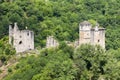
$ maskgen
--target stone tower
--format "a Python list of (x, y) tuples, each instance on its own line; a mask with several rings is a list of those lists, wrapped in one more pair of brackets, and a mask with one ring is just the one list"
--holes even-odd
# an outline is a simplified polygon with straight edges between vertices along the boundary
[(104, 48), (105, 48), (105, 29), (103, 28), (99, 28), (99, 24), (96, 24), (96, 25), (93, 29), (91, 23), (87, 21), (83, 21), (85, 22), (81, 22), (79, 26), (79, 45), (87, 43), (90, 44), (95, 45), (99, 45)]
[(9, 25), (9, 44), (13, 45), (13, 46), (18, 54), (18, 52), (23, 52), (29, 50), (34, 49), (34, 32), (29, 30), (19, 30), (18, 25), (17, 27), (17, 23), (14, 23), (14, 27), (13, 29), (11, 25)]
[(87, 21), (83, 21), (85, 22), (81, 22), (79, 26), (79, 44), (88, 43), (90, 43), (91, 39), (90, 41), (91, 38), (91, 35), (90, 34), (92, 25)]

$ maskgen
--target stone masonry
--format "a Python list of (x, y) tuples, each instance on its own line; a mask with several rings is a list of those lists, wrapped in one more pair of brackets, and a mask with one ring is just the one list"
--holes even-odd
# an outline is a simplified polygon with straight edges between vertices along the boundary
[(59, 45), (58, 41), (55, 40), (53, 36), (49, 36), (47, 37), (46, 46), (47, 48), (52, 47), (57, 47)]
[[(75, 41), (74, 44), (72, 43), (67, 44), (69, 43), (66, 44), (70, 45), (68, 44), (73, 44), (73, 46), (76, 47), (82, 44), (87, 44), (85, 43), (93, 45), (99, 45), (104, 48), (105, 48), (105, 28), (101, 28), (100, 29), (99, 24), (95, 24), (97, 25), (93, 27), (90, 22), (86, 21), (82, 22), (79, 25), (79, 40)], [(18, 52), (23, 52), (29, 50), (34, 49), (34, 32), (26, 29), (27, 30), (19, 30), (18, 25), (17, 27), (17, 23), (14, 23), (14, 28), (12, 28), (12, 25), (9, 25), (9, 44), (13, 45), (13, 46), (18, 54)], [(47, 37), (46, 46), (47, 48), (52, 47), (57, 47), (59, 44), (57, 40), (55, 40), (53, 36), (49, 36)]]
[(95, 45), (99, 45), (104, 48), (105, 48), (105, 29), (103, 28), (99, 28), (99, 24), (95, 24), (97, 25), (93, 28), (93, 27), (90, 22), (86, 21), (82, 22), (79, 24), (79, 45), (87, 43), (88, 44)]
[(27, 30), (19, 30), (18, 25), (17, 27), (17, 23), (14, 23), (14, 28), (12, 28), (12, 25), (9, 25), (9, 44), (13, 45), (13, 46), (15, 49), (17, 53), (22, 52), (29, 50), (35, 49), (34, 48), (34, 32), (26, 29)]

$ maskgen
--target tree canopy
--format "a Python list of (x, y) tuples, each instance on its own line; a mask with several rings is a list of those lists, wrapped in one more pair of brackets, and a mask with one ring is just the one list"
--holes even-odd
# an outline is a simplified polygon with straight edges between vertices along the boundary
[[(14, 22), (17, 22), (20, 29), (25, 29), (26, 26), (35, 33), (35, 47), (41, 47), (40, 51), (38, 51), (39, 54), (23, 57), (19, 58), (17, 63), (13, 66), (8, 68), (8, 75), (2, 79), (5, 80), (119, 80), (120, 78), (120, 43), (120, 38), (119, 34), (120, 30), (120, 15), (119, 17), (120, 11), (120, 0), (0, 0), (0, 59), (4, 64), (8, 61), (10, 57), (15, 54), (15, 51), (13, 47), (8, 44), (8, 25), (10, 24), (14, 24)], [(85, 20), (90, 21), (94, 26), (95, 22), (97, 22), (103, 27), (106, 29), (106, 33), (105, 37), (106, 41), (106, 50), (104, 50), (98, 45), (94, 45), (85, 44), (80, 46), (76, 48), (67, 45), (64, 41), (69, 41), (73, 42), (77, 39), (79, 38), (79, 23)], [(50, 35), (53, 35), (60, 43), (59, 47), (54, 48), (50, 48), (48, 49), (44, 48), (46, 43), (46, 37)], [(0, 75), (2, 71), (0, 69)]]
[[(44, 47), (45, 45), (45, 40), (48, 35), (54, 35), (58, 40), (62, 41), (66, 40), (69, 41), (73, 41), (77, 39), (78, 39), (78, 33), (79, 29), (78, 24), (82, 21), (87, 20), (92, 22), (93, 24), (95, 20), (97, 22), (103, 27), (106, 28), (106, 49), (111, 49), (109, 48), (115, 49), (119, 48), (120, 44), (120, 38), (117, 36), (120, 30), (118, 29), (120, 26), (120, 22), (119, 24), (120, 18), (119, 16), (120, 10), (119, 11), (120, 5), (120, 1), (118, 0), (98, 0), (100, 1), (92, 0), (61, 0), (28, 0), (1, 0), (0, 3), (0, 21), (1, 19), (0, 26), (0, 38), (4, 37), (4, 35), (8, 35), (8, 25), (17, 22), (20, 28), (21, 29), (25, 29), (26, 25), (28, 28), (28, 29), (33, 30), (35, 33), (35, 46), (39, 46)], [(117, 38), (113, 38), (116, 37), (113, 35), (116, 35)]]

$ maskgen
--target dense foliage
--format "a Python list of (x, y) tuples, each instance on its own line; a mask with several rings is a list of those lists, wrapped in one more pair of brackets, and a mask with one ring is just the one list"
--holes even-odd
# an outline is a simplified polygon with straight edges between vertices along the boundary
[(99, 80), (97, 79), (102, 80), (102, 79), (109, 80), (119, 80), (120, 78), (119, 76), (120, 72), (120, 57), (119, 52), (120, 54), (120, 49), (116, 50), (114, 50), (104, 51), (100, 46), (82, 45), (76, 49), (73, 48), (67, 45), (61, 48), (61, 44), (58, 48), (55, 48), (45, 49), (40, 52), (39, 56), (30, 56), (21, 58), (21, 59), (17, 65), (12, 68), (11, 68), (13, 72), (9, 72), (9, 75), (4, 79), (7, 80)]
[(0, 42), (0, 59), (3, 63), (7, 61), (14, 53), (15, 55), (15, 51), (13, 47), (9, 44), (8, 43), (8, 37), (5, 37), (1, 39)]
[(119, 14), (120, 12), (120, 0), (76, 0), (32, 0), (1, 0), (0, 3), (0, 37), (3, 37), (4, 35), (8, 35), (8, 25), (17, 22), (20, 28), (20, 29), (24, 29), (27, 25), (28, 29), (35, 31), (35, 42), (36, 46), (45, 46), (45, 40), (48, 35), (54, 35), (58, 40), (62, 41), (64, 40), (73, 41), (76, 39), (78, 39), (78, 27), (80, 22), (85, 20), (92, 21), (97, 21), (100, 25), (101, 26), (106, 28), (106, 49), (110, 49), (111, 48), (116, 49), (120, 47), (120, 38), (118, 33), (120, 32), (120, 29), (118, 29), (120, 26), (120, 22), (119, 24), (120, 18)]
[[(120, 30), (120, 25), (119, 20), (120, 22), (120, 15), (119, 17), (120, 11), (120, 0), (0, 0), (0, 55), (0, 59), (2, 62), (6, 62), (14, 53), (15, 55), (15, 50), (8, 43), (8, 37), (5, 36), (8, 35), (8, 25), (10, 24), (14, 24), (14, 22), (17, 22), (20, 29), (24, 29), (27, 25), (28, 29), (29, 29), (34, 31), (35, 35), (35, 46), (39, 48), (38, 46), (42, 47), (43, 48), (44, 47), (46, 42), (46, 38), (48, 35), (52, 35), (56, 37), (60, 42), (60, 46), (56, 48), (45, 49), (45, 48), (40, 50), (40, 54), (36, 55), (28, 56), (20, 58), (20, 59), (16, 65), (9, 68), (8, 69), (9, 74), (3, 79), (6, 80), (103, 80), (119, 80), (120, 78), (120, 43), (120, 38), (119, 34)], [(79, 38), (78, 34), (79, 28), (79, 23), (83, 21), (87, 20), (94, 23), (96, 20), (102, 27), (106, 28), (106, 51), (101, 48), (101, 47), (97, 45), (95, 46), (87, 45), (82, 45), (76, 49), (72, 47), (65, 44), (65, 42), (61, 42), (62, 41), (74, 41)]]

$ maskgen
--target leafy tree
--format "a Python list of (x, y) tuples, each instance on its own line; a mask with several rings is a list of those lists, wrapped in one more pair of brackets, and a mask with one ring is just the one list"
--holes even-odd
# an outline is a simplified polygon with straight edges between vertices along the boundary
[(10, 57), (16, 53), (14, 48), (9, 44), (8, 43), (8, 37), (5, 37), (1, 39), (0, 42), (0, 59), (3, 63), (9, 59)]
[(79, 69), (78, 74), (78, 78), (83, 79), (89, 80), (90, 79), (95, 79), (95, 80), (99, 78), (102, 74), (104, 74), (103, 66), (104, 68), (106, 61), (105, 56), (107, 55), (105, 54), (103, 49), (99, 46), (95, 45), (97, 46), (87, 45), (89, 44), (83, 45), (85, 44), (81, 45), (78, 49), (75, 50), (74, 56), (74, 60), (76, 65)]

